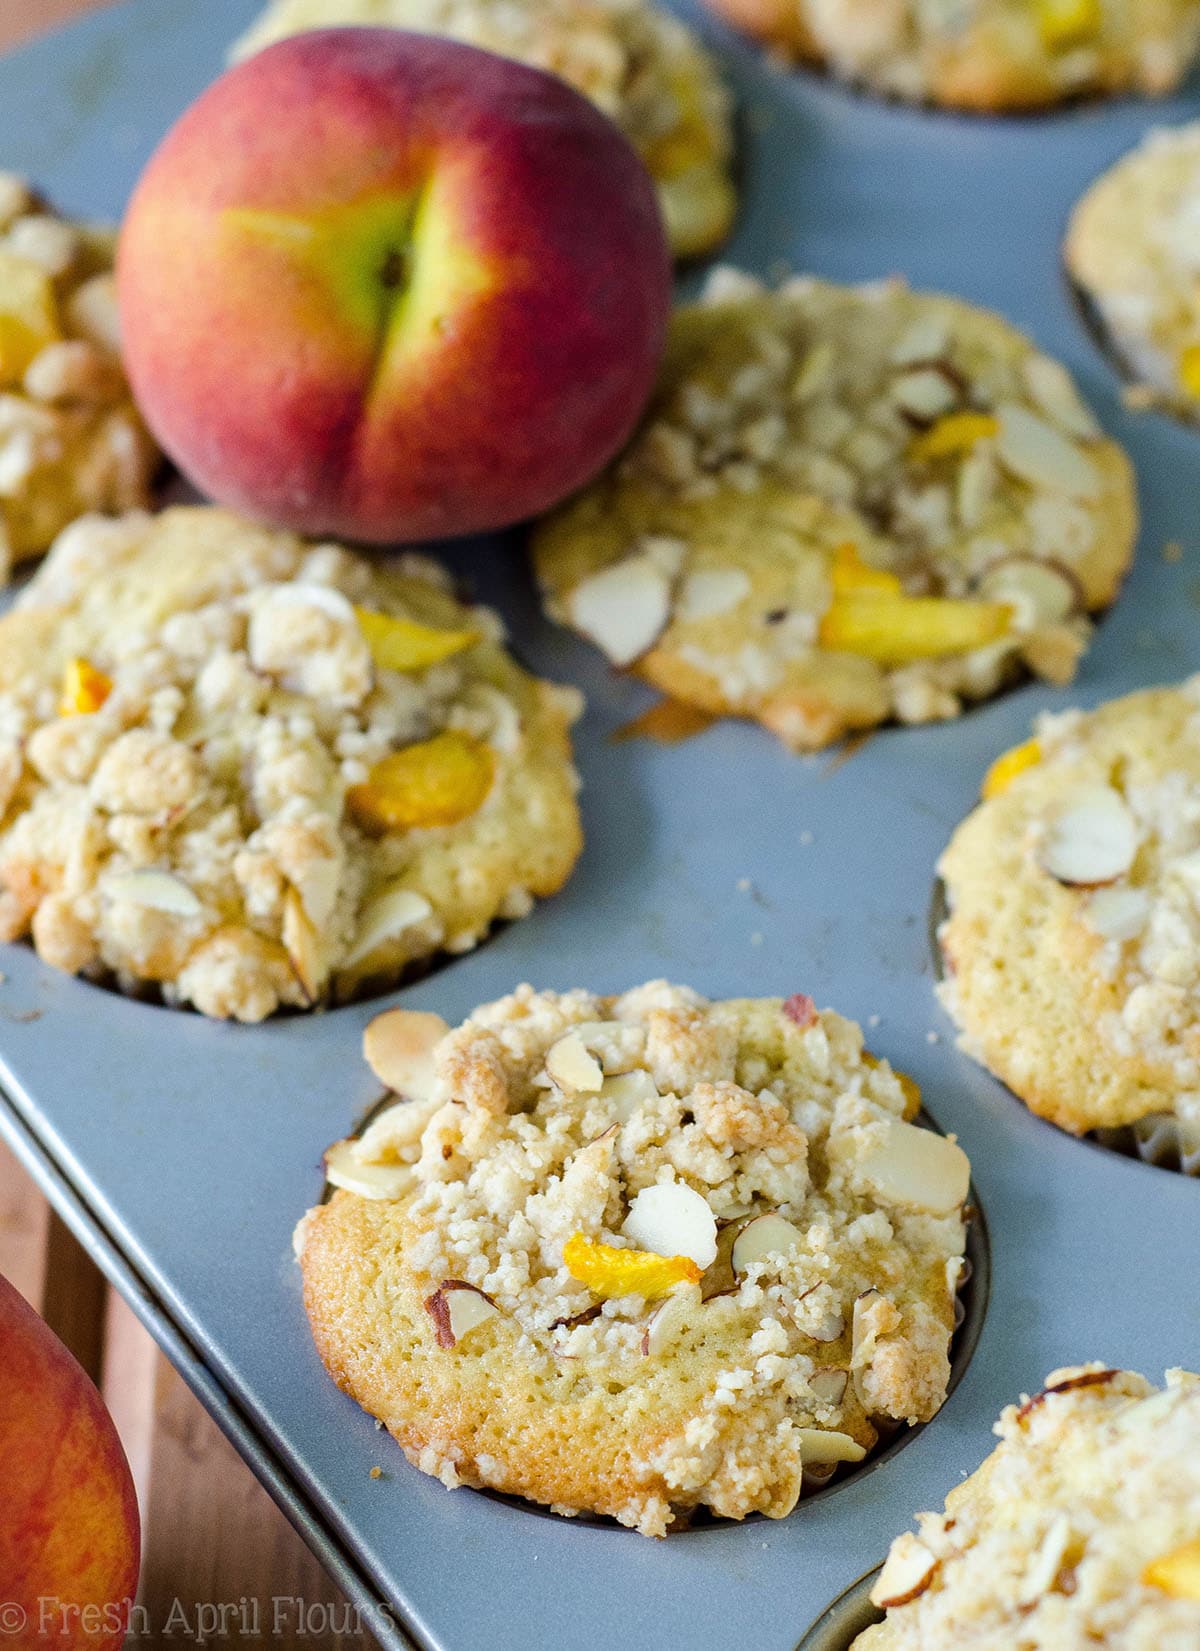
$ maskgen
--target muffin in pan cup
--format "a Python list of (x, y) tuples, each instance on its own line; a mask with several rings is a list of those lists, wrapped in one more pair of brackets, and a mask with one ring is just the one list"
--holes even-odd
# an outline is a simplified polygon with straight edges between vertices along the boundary
[(1041, 1392), (1005, 1410), (996, 1428), (1001, 1442), (979, 1469), (947, 1495), (944, 1512), (920, 1515), (917, 1533), (897, 1537), (870, 1597), (887, 1615), (853, 1641), (853, 1651), (1010, 1651), (1017, 1646), (1056, 1651), (1095, 1647), (1118, 1651), (1192, 1651), (1200, 1641), (1200, 1378), (1182, 1370), (1170, 1371), (1161, 1390), (1139, 1375), (1094, 1363), (1052, 1372)]
[(497, 615), (459, 602), (438, 566), (411, 554), (384, 564), (330, 544), (314, 545), (213, 508), (81, 520), (64, 533), (0, 626), (0, 940), (28, 938), (51, 965), (225, 1017), (256, 1022), (280, 1007), (307, 1008), (394, 983), (440, 953), (471, 950), (498, 919), (522, 917), (566, 880), (582, 846), (569, 729), (582, 707), (577, 692), (533, 678), (508, 655)]
[(445, 1482), (507, 1492), (567, 1513), (601, 1514), (658, 1537), (701, 1514), (786, 1516), (805, 1490), (862, 1461), (886, 1432), (931, 1418), (947, 1395), (957, 1290), (964, 1273), (969, 1161), (955, 1142), (915, 1124), (916, 1087), (864, 1051), (859, 1028), (799, 993), (788, 999), (712, 1001), (658, 981), (613, 997), (520, 989), (451, 1030), (434, 1015), (390, 1010), (368, 1027), (365, 1050), (377, 1074), (400, 1098), (326, 1156), (333, 1197), (304, 1217), (297, 1234), (307, 1310), (321, 1357), (340, 1386), (387, 1426), (413, 1464)]
[(998, 758), (986, 778), (981, 803), (956, 831), (939, 864), (950, 912), (938, 933), (947, 971), (939, 995), (962, 1032), (962, 1045), (1037, 1113), (1076, 1135), (1092, 1132), (1153, 1162), (1197, 1173), (1200, 1159), (1200, 677), (1178, 686), (1141, 691), (1086, 713), (1075, 711), (1041, 717), (1031, 740)]

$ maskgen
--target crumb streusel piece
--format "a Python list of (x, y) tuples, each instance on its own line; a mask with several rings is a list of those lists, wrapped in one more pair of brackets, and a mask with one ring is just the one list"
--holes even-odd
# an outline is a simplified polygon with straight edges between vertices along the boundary
[(309, 1006), (370, 981), (392, 981), (413, 961), (475, 946), (497, 917), (519, 917), (566, 880), (581, 846), (568, 728), (579, 712), (579, 695), (528, 676), (505, 652), (500, 621), (489, 610), (462, 606), (437, 566), (411, 554), (389, 565), (266, 529), (219, 510), (200, 508), (82, 520), (66, 531), (0, 627), (0, 940), (31, 936), (42, 958), (65, 971), (114, 976), (127, 988), (157, 982), (167, 999), (216, 1016), (258, 1021), (281, 1005)]
[(889, 96), (973, 110), (998, 112), (1046, 106), (1072, 97), (1129, 91), (1163, 96), (1179, 84), (1200, 48), (1200, 4), (1195, 0), (712, 0), (733, 22), (796, 56), (826, 63), (834, 72)]
[(1200, 279), (1200, 122), (1174, 129), (1155, 131), (1092, 186), (1075, 209), (1064, 250), (1070, 274), (1091, 305), (1113, 348), (1136, 383), (1131, 397), (1159, 402), (1200, 419), (1200, 308), (1196, 300)]
[(957, 1144), (907, 1121), (916, 1110), (915, 1086), (863, 1051), (859, 1027), (805, 998), (713, 1001), (659, 981), (613, 997), (521, 989), (451, 1030), (434, 1015), (391, 1011), (368, 1027), (365, 1050), (378, 1077), (406, 1097), (326, 1157), (337, 1193), (303, 1220), (297, 1235), (308, 1311), (321, 1356), (340, 1384), (390, 1429), (414, 1464), (450, 1485), (490, 1486), (571, 1512), (598, 1511), (655, 1536), (699, 1506), (729, 1517), (788, 1514), (803, 1489), (869, 1452), (885, 1422), (928, 1420), (946, 1398), (956, 1287), (963, 1264), (969, 1164)]
[(669, 694), (707, 710), (757, 718), (795, 749), (810, 749), (892, 718), (912, 723), (949, 717), (1008, 683), (1024, 666), (1056, 684), (1070, 681), (1091, 631), (1087, 615), (1114, 599), (1132, 554), (1137, 518), (1132, 468), (1122, 450), (1104, 437), (1065, 369), (994, 314), (889, 281), (852, 289), (805, 277), (770, 292), (750, 278), (719, 270), (704, 301), (678, 310), (658, 389), (638, 435), (605, 476), (534, 529), (534, 557), (550, 613)]
[(118, 512), (144, 507), (160, 456), (135, 409), (121, 363), (112, 273), (113, 234), (95, 227), (72, 223), (53, 213), (16, 174), (0, 171), (0, 585), (7, 581), (15, 564), (43, 553), (61, 530), (87, 511)]
[(988, 775), (982, 803), (957, 830), (939, 865), (951, 910), (939, 934), (949, 973), (940, 993), (963, 1033), (964, 1046), (1034, 1110), (1072, 1132), (1175, 1119), (1183, 1155), (1200, 1150), (1200, 677), (1178, 687), (1139, 692), (1086, 714), (1076, 711), (1040, 718), (1034, 739), (1001, 757)]
[(681, 258), (708, 252), (727, 235), (737, 206), (731, 174), (733, 143), (731, 102), (711, 56), (684, 23), (644, 0), (272, 0), (259, 20), (234, 48), (234, 56), (244, 56), (290, 34), (333, 25), (393, 26), (453, 38), (556, 74), (592, 100), (624, 130), (657, 183), (672, 249)]
[(1165, 1390), (1157, 1390), (1139, 1375), (1094, 1364), (1054, 1371), (1042, 1392), (1005, 1410), (995, 1430), (1002, 1441), (978, 1470), (948, 1494), (944, 1513), (920, 1514), (917, 1533), (898, 1537), (870, 1597), (888, 1616), (856, 1639), (853, 1651), (1083, 1651), (1084, 1646), (1120, 1651), (1193, 1651), (1200, 1642), (1200, 1378), (1182, 1370), (1168, 1371)]

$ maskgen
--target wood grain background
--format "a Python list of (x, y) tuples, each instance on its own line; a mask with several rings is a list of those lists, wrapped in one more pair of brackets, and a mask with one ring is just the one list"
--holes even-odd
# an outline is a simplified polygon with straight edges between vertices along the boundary
[[(5, 1148), (0, 1143), (0, 1271), (36, 1306), (101, 1387), (122, 1435), (137, 1483), (145, 1532), (141, 1595), (145, 1630), (131, 1635), (130, 1646), (159, 1646), (170, 1624), (170, 1643), (186, 1648), (197, 1643), (207, 1621), (209, 1646), (243, 1641), (237, 1612), (258, 1608), (259, 1637), (278, 1651), (363, 1651), (375, 1644), (366, 1633), (343, 1628), (353, 1616), (332, 1583), (122, 1302), (102, 1278)], [(0, 51), (105, 3), (109, 0), (0, 0)], [(223, 1633), (199, 1613), (223, 1606), (228, 1610)], [(275, 1601), (303, 1601), (303, 1611), (293, 1605), (274, 1606)]]

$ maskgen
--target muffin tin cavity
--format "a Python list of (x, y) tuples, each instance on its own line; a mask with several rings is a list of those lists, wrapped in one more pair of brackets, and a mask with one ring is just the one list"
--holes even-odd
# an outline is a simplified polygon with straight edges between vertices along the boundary
[(881, 1567), (876, 1567), (848, 1588), (823, 1612), (796, 1647), (796, 1651), (850, 1651), (857, 1637), (867, 1629), (883, 1620), (883, 1614), (869, 1600), (870, 1591), (880, 1573)]

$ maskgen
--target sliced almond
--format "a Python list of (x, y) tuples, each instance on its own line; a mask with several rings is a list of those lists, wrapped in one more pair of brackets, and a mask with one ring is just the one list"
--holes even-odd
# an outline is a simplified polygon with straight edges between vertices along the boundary
[(431, 1012), (393, 1009), (376, 1016), (363, 1031), (363, 1055), (374, 1074), (388, 1089), (413, 1100), (425, 1100), (432, 1094), (436, 1078), (434, 1049), (449, 1030), (447, 1023), (439, 1016)]
[(1093, 440), (1101, 434), (1098, 422), (1082, 401), (1069, 372), (1057, 360), (1035, 353), (1023, 363), (1023, 374), (1028, 390), (1042, 412), (1068, 433), (1084, 440)]
[(970, 1165), (966, 1155), (956, 1143), (919, 1126), (896, 1119), (887, 1121), (880, 1136), (855, 1163), (856, 1179), (872, 1189), (885, 1202), (914, 1208), (933, 1215), (948, 1215), (965, 1203), (969, 1191)]
[(796, 1430), (804, 1464), (855, 1463), (860, 1462), (866, 1454), (865, 1447), (846, 1434), (832, 1430), (803, 1427)]
[(683, 622), (701, 621), (727, 613), (736, 607), (750, 594), (751, 586), (749, 576), (742, 568), (702, 568), (688, 575), (682, 583), (676, 605), (676, 617)]
[(642, 1069), (636, 1069), (628, 1073), (605, 1078), (600, 1091), (600, 1098), (613, 1116), (621, 1123), (627, 1122), (639, 1109), (659, 1099), (659, 1093), (650, 1073)]
[(425, 896), (409, 888), (393, 888), (375, 897), (360, 914), (357, 932), (342, 963), (344, 969), (353, 969), (407, 931), (427, 922), (433, 915), (433, 907)]
[(309, 1003), (314, 1004), (319, 1001), (327, 983), (329, 970), (329, 957), (312, 922), (308, 918), (302, 901), (295, 888), (289, 888), (284, 899), (282, 927), (282, 939), (294, 971)]
[(731, 1259), (734, 1275), (743, 1275), (752, 1264), (762, 1263), (772, 1256), (784, 1257), (800, 1246), (803, 1240), (801, 1233), (794, 1224), (774, 1211), (754, 1218), (741, 1228), (733, 1244)]
[(686, 1285), (678, 1288), (667, 1297), (651, 1316), (642, 1338), (641, 1349), (644, 1356), (657, 1356), (664, 1352), (686, 1328), (700, 1303), (699, 1287), (692, 1285)]
[(647, 555), (640, 554), (624, 558), (581, 582), (569, 595), (566, 605), (570, 621), (618, 666), (629, 666), (652, 646), (669, 621), (671, 602), (671, 582), (658, 565)]
[(846, 1330), (844, 1316), (839, 1312), (830, 1310), (814, 1325), (804, 1327), (802, 1332), (807, 1338), (823, 1345), (831, 1344), (840, 1340)]
[(478, 1326), (497, 1316), (499, 1310), (490, 1296), (465, 1281), (445, 1280), (423, 1304), (433, 1321), (438, 1345), (445, 1349), (452, 1349)]
[(832, 1367), (824, 1367), (816, 1370), (809, 1378), (809, 1387), (821, 1404), (833, 1407), (839, 1406), (843, 1401), (849, 1381), (849, 1373), (843, 1369)]
[(358, 1151), (358, 1143), (351, 1139), (335, 1143), (325, 1153), (325, 1175), (331, 1184), (367, 1199), (389, 1201), (404, 1197), (415, 1183), (415, 1169), (410, 1165), (370, 1163), (363, 1161)]
[(103, 883), (103, 893), (107, 898), (145, 907), (182, 918), (195, 918), (204, 911), (203, 903), (187, 883), (173, 874), (153, 869), (142, 869), (108, 877)]
[(1037, 856), (1042, 869), (1067, 886), (1096, 887), (1113, 882), (1130, 871), (1138, 849), (1137, 823), (1121, 795), (1110, 786), (1098, 785), (1080, 792), (1072, 804), (1051, 823)]
[(1110, 1367), (1085, 1367), (1066, 1367), (1051, 1373), (1043, 1389), (1025, 1399), (1018, 1412), (1018, 1419), (1023, 1419), (1043, 1404), (1047, 1398), (1058, 1394), (1092, 1386), (1103, 1386), (1116, 1379), (1122, 1372)]
[(1103, 479), (1100, 472), (1075, 441), (1055, 426), (1016, 403), (1008, 403), (997, 409), (996, 451), (1002, 465), (1017, 478), (1034, 486), (1064, 493), (1073, 498), (1090, 501), (1099, 500), (1103, 491)]
[(1112, 887), (1098, 889), (1090, 895), (1081, 913), (1084, 922), (1101, 938), (1122, 943), (1134, 939), (1143, 932), (1150, 915), (1151, 901), (1145, 890), (1131, 887)]
[(916, 366), (901, 374), (893, 381), (890, 391), (891, 400), (909, 417), (920, 426), (932, 424), (938, 417), (958, 404), (961, 398), (961, 390), (949, 374), (935, 365)]
[(926, 1546), (910, 1533), (905, 1533), (893, 1542), (886, 1561), (869, 1597), (877, 1608), (885, 1610), (907, 1604), (921, 1595), (930, 1585), (939, 1566), (939, 1562)]
[(1073, 573), (1058, 563), (1025, 556), (1013, 556), (1000, 559), (989, 567), (978, 582), (977, 593), (983, 600), (1007, 603), (1014, 611), (1016, 628), (1023, 630), (1033, 630), (1045, 625), (1058, 623), (1083, 611), (1085, 606), (1083, 590)]
[(621, 1230), (624, 1237), (636, 1248), (664, 1257), (688, 1256), (700, 1269), (707, 1268), (717, 1256), (717, 1223), (706, 1200), (683, 1182), (659, 1183), (644, 1189), (635, 1197)]
[(546, 1070), (557, 1085), (567, 1093), (598, 1094), (603, 1089), (604, 1073), (601, 1064), (588, 1049), (578, 1031), (572, 1031), (555, 1042), (548, 1051), (546, 1058)]
[(1046, 1594), (1051, 1591), (1061, 1571), (1073, 1538), (1072, 1526), (1066, 1514), (1060, 1513), (1050, 1525), (1029, 1565), (1019, 1590), (1019, 1603), (1024, 1606), (1033, 1606)]

